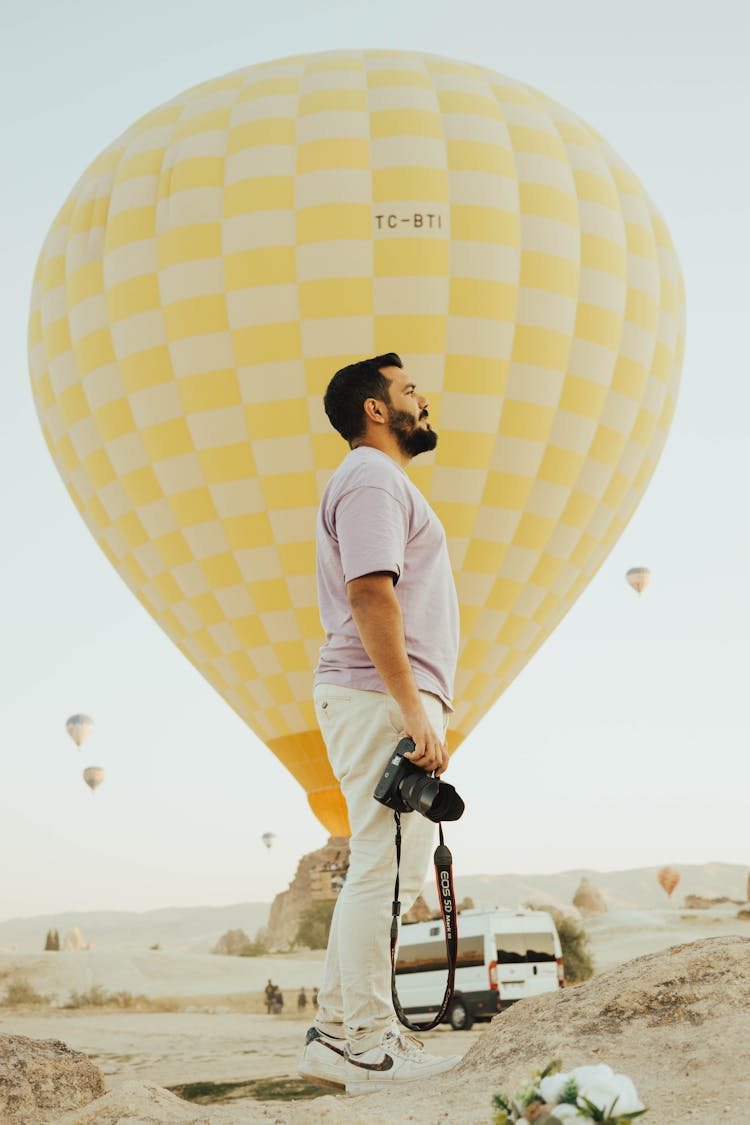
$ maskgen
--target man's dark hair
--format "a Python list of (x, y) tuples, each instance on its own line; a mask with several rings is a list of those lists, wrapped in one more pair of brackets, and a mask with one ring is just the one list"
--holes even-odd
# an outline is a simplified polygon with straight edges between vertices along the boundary
[(335, 373), (327, 387), (324, 398), (325, 411), (332, 425), (349, 444), (365, 432), (364, 402), (369, 398), (376, 398), (389, 404), (389, 381), (382, 373), (382, 368), (389, 367), (403, 368), (403, 363), (397, 353), (387, 353), (348, 365)]

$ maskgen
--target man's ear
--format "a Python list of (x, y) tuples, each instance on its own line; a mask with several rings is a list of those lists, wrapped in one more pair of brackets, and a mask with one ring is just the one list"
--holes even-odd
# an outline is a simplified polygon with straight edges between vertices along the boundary
[(363, 406), (366, 417), (373, 422), (377, 424), (384, 424), (386, 420), (384, 405), (381, 401), (375, 398), (367, 398), (364, 403)]

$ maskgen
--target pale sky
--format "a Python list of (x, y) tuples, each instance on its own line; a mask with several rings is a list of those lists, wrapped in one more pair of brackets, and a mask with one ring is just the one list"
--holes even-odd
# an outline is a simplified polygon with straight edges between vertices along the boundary
[[(73, 506), (45, 447), (29, 391), (26, 326), (33, 265), (53, 217), (88, 162), (139, 116), (192, 85), (244, 66), (294, 53), (349, 47), (417, 49), (478, 63), (539, 88), (591, 123), (633, 168), (667, 220), (683, 267), (688, 295), (688, 340), (679, 406), (661, 464), (632, 522), (577, 605), (458, 752), (447, 775), (466, 799), (467, 813), (448, 833), (457, 873), (545, 872), (583, 866), (601, 869), (712, 860), (750, 864), (747, 834), (750, 732), (747, 679), (750, 606), (747, 308), (749, 247), (747, 118), (750, 90), (746, 57), (750, 12), (743, 0), (715, 0), (710, 9), (692, 0), (632, 0), (626, 7), (601, 0), (499, 0), (347, 2), (138, 0), (117, 7), (89, 0), (5, 6), (2, 18), (3, 148), (0, 330), (5, 354), (0, 446), (3, 489), (2, 614), (2, 756), (0, 766), (0, 919), (58, 910), (133, 909), (270, 899), (288, 885), (300, 856), (326, 840), (295, 781), (159, 630), (101, 553)], [(80, 753), (63, 730), (65, 718), (79, 709), (96, 717), (96, 731)], [(651, 566), (653, 583), (640, 602), (623, 580), (629, 565)], [(84, 765), (104, 765), (108, 779), (94, 797), (80, 779)], [(270, 853), (259, 842), (266, 829), (278, 834)]]

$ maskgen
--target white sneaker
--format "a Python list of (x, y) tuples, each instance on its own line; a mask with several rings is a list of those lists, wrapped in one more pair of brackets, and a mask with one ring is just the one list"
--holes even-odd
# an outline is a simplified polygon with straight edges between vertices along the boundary
[(352, 1094), (368, 1092), (387, 1087), (396, 1082), (406, 1082), (429, 1078), (450, 1069), (460, 1061), (461, 1056), (440, 1057), (428, 1054), (419, 1039), (394, 1026), (385, 1031), (378, 1047), (359, 1054), (346, 1053), (345, 1078), (347, 1093)]
[(346, 1041), (326, 1035), (315, 1027), (311, 1027), (307, 1032), (305, 1044), (298, 1061), (298, 1071), (300, 1076), (320, 1085), (342, 1088), (346, 1085), (346, 1064), (345, 1053)]

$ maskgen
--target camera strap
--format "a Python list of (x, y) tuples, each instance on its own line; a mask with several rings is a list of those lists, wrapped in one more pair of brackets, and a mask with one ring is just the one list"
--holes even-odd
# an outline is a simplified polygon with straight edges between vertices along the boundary
[(402, 1024), (412, 1031), (424, 1031), (433, 1029), (442, 1021), (447, 1013), (453, 995), (458, 943), (455, 898), (452, 875), (452, 854), (444, 842), (442, 824), (439, 824), (439, 843), (434, 852), (434, 864), (445, 937), (448, 973), (446, 988), (440, 1008), (435, 1017), (430, 1022), (414, 1024), (406, 1017), (397, 995), (396, 980), (396, 954), (401, 906), (399, 899), (399, 872), (401, 852), (401, 827), (400, 814), (397, 810), (394, 814), (395, 824), (396, 872), (390, 936), (391, 990), (395, 1013)]

